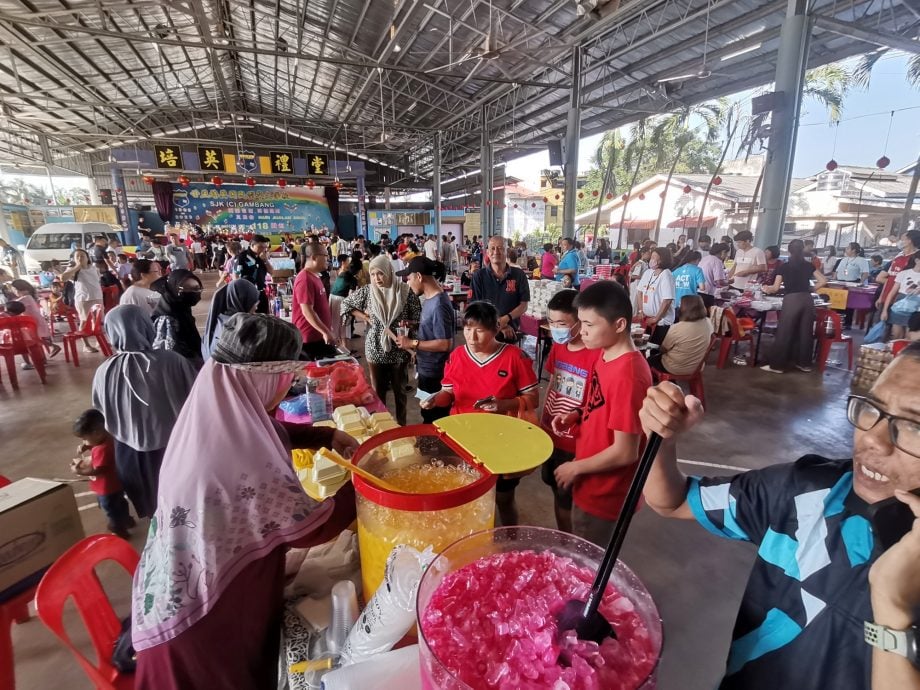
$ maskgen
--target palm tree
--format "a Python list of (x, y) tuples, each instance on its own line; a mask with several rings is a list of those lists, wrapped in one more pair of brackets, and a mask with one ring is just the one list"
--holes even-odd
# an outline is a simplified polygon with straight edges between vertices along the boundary
[(702, 230), (705, 209), (711, 190), (715, 176), (719, 173), (723, 164), (738, 128), (740, 120), (736, 112), (736, 107), (733, 107), (727, 111), (725, 116), (726, 132), (726, 139), (723, 146), (720, 158), (715, 170), (710, 177), (701, 205), (698, 220), (696, 227)]
[(617, 247), (618, 250), (622, 239), (622, 229), (631, 192), (635, 185), (642, 163), (646, 148), (646, 120), (643, 118), (632, 128), (630, 142), (627, 146), (624, 155), (624, 163), (627, 170), (632, 166), (633, 158), (637, 159), (629, 187), (627, 189), (627, 197), (622, 207), (620, 223), (618, 232)]
[(656, 167), (663, 167), (666, 148), (660, 144), (670, 138), (677, 144), (677, 152), (671, 161), (654, 231), (654, 240), (658, 241), (667, 195), (671, 180), (685, 148), (695, 137), (694, 133), (686, 127), (691, 114), (702, 117), (706, 130), (705, 142), (710, 143), (715, 142), (727, 108), (727, 99), (722, 98), (717, 103), (705, 103), (690, 107), (664, 117), (655, 126), (652, 131), (652, 140), (657, 143), (656, 150)]

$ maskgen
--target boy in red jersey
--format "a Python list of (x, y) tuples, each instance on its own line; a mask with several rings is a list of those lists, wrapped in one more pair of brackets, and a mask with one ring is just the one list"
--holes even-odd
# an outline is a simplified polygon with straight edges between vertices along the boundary
[(556, 416), (551, 425), (555, 434), (563, 433), (580, 419), (576, 441), (575, 460), (561, 465), (555, 470), (555, 478), (560, 489), (572, 487), (574, 500), (573, 525), (574, 533), (602, 546), (606, 545), (618, 517), (645, 440), (639, 418), (639, 411), (652, 381), (650, 369), (643, 355), (635, 349), (631, 335), (632, 308), (628, 294), (620, 285), (612, 281), (600, 281), (580, 292), (575, 301), (581, 325), (581, 338), (588, 348), (601, 349), (602, 353), (595, 365), (583, 407), (579, 410)]
[(552, 297), (547, 306), (547, 316), (553, 343), (545, 367), (550, 377), (540, 425), (551, 435), (554, 447), (553, 454), (542, 467), (542, 479), (553, 490), (556, 525), (561, 530), (572, 533), (572, 495), (570, 489), (563, 490), (558, 487), (555, 478), (555, 471), (558, 466), (574, 459), (576, 446), (575, 435), (578, 428), (574, 426), (557, 434), (552, 427), (553, 417), (578, 410), (582, 407), (595, 364), (601, 353), (599, 349), (588, 349), (582, 341), (577, 308), (573, 305), (578, 294), (575, 290), (562, 290)]

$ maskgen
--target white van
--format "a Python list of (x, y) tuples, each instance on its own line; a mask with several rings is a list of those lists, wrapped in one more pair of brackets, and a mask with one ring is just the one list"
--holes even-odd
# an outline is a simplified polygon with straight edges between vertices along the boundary
[(108, 240), (121, 240), (121, 233), (114, 231), (111, 225), (98, 222), (89, 222), (85, 223), (47, 223), (38, 228), (29, 239), (23, 254), (28, 274), (36, 274), (40, 272), (42, 262), (49, 262), (56, 259), (66, 264), (75, 248), (85, 248), (91, 244), (95, 236), (102, 235)]

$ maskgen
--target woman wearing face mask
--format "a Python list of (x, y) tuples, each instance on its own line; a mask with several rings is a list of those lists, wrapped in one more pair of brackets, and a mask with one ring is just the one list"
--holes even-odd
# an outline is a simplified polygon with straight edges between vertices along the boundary
[(202, 340), (202, 356), (205, 360), (210, 357), (212, 349), (217, 342), (224, 325), (235, 313), (254, 313), (258, 306), (259, 298), (259, 290), (251, 282), (237, 279), (218, 289), (214, 294), (206, 321), (204, 336)]
[(200, 367), (203, 360), (201, 354), (202, 341), (191, 309), (200, 302), (202, 294), (202, 283), (194, 273), (185, 269), (178, 269), (171, 272), (167, 277), (156, 282), (153, 287), (161, 293), (161, 298), (153, 314), (156, 336), (153, 348), (172, 350), (185, 357)]
[(160, 469), (169, 437), (181, 409), (194, 383), (197, 369), (190, 361), (175, 352), (153, 349), (154, 327), (145, 309), (135, 305), (121, 305), (112, 309), (105, 317), (104, 332), (117, 354), (105, 361), (96, 371), (93, 382), (93, 407), (104, 414), (106, 430), (115, 438), (115, 458), (118, 475), (139, 517), (151, 517), (155, 511)]
[[(493, 304), (483, 301), (470, 302), (464, 313), (463, 327), (466, 344), (453, 350), (446, 365), (441, 390), (420, 404), (423, 409), (450, 407), (450, 414), (477, 412), (517, 415), (521, 409), (535, 410), (539, 400), (539, 384), (530, 358), (516, 346), (499, 342), (496, 338), (499, 332), (498, 313)], [(517, 510), (514, 503), (514, 490), (521, 479), (503, 477), (498, 479), (496, 499), (503, 527), (517, 524)]]
[(407, 367), (411, 357), (409, 352), (397, 346), (396, 339), (399, 334), (400, 322), (418, 322), (421, 314), (421, 305), (418, 298), (401, 279), (396, 276), (389, 258), (380, 255), (370, 262), (370, 284), (354, 291), (343, 300), (340, 308), (343, 318), (350, 314), (368, 324), (365, 340), (365, 354), (368, 361), (371, 383), (380, 399), (385, 403), (388, 390), (392, 389), (395, 405), (395, 418), (400, 425), (406, 425), (407, 414), (405, 382)]
[(649, 263), (649, 269), (642, 275), (637, 288), (637, 293), (647, 327), (651, 332), (651, 343), (660, 344), (666, 335), (669, 327), (675, 322), (675, 281), (670, 269), (672, 264), (671, 253), (667, 248), (657, 247), (652, 251)]
[(261, 690), (278, 686), (279, 629), (282, 621), (285, 556), (290, 546), (304, 548), (333, 539), (355, 518), (354, 499), (350, 483), (320, 505), (305, 494), (292, 468), (290, 454), (293, 448), (331, 448), (348, 457), (358, 445), (351, 437), (335, 429), (281, 424), (271, 414), (286, 394), (300, 363), (301, 337), (296, 327), (268, 315), (236, 313), (226, 324), (208, 362), (204, 365), (175, 426), (164, 457), (157, 507), (134, 581), (132, 604), (132, 637), (137, 656), (135, 687), (139, 690), (176, 690), (194, 688), (233, 688), (237, 690)]
[(577, 425), (556, 433), (552, 427), (553, 417), (578, 410), (582, 407), (591, 373), (602, 349), (587, 350), (581, 338), (577, 309), (574, 305), (577, 290), (563, 290), (554, 295), (548, 303), (547, 316), (553, 343), (545, 368), (550, 378), (540, 424), (552, 437), (554, 448), (553, 453), (542, 468), (542, 480), (553, 489), (555, 514), (558, 529), (568, 532), (572, 532), (572, 498), (571, 489), (565, 490), (558, 487), (555, 478), (555, 470), (559, 465), (574, 460)]

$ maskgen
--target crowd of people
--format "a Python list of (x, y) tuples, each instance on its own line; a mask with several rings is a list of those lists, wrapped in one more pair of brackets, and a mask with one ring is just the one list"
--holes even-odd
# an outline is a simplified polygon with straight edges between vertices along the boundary
[[(538, 418), (554, 445), (540, 473), (552, 492), (557, 526), (604, 546), (618, 519), (640, 454), (651, 432), (666, 437), (644, 494), (651, 508), (662, 515), (695, 520), (715, 534), (756, 543), (759, 552), (738, 618), (726, 674), (726, 687), (861, 687), (853, 679), (917, 679), (914, 671), (862, 644), (862, 620), (903, 627), (920, 594), (905, 575), (920, 558), (920, 527), (880, 559), (864, 507), (896, 495), (920, 515), (920, 502), (902, 493), (920, 486), (920, 425), (913, 402), (920, 393), (920, 344), (904, 349), (867, 397), (851, 396), (847, 416), (855, 428), (855, 460), (833, 461), (808, 454), (794, 463), (729, 477), (685, 478), (677, 467), (675, 440), (702, 420), (701, 403), (668, 382), (655, 385), (655, 372), (684, 375), (696, 371), (709, 349), (713, 331), (707, 308), (724, 289), (785, 291), (783, 313), (769, 367), (811, 366), (803, 332), (814, 325), (811, 281), (820, 286), (825, 277), (800, 241), (790, 243), (788, 261), (753, 246), (750, 232), (719, 242), (639, 243), (628, 256), (605, 255), (622, 270), (578, 290), (587, 260), (582, 247), (569, 237), (540, 254), (498, 238), (470, 238), (462, 251), (453, 237), (343, 240), (338, 234), (287, 239), (297, 256), (289, 323), (267, 308), (272, 267), (267, 238), (171, 240), (129, 262), (120, 304), (106, 312), (103, 331), (116, 352), (96, 370), (90, 408), (73, 425), (81, 444), (73, 472), (91, 477), (112, 533), (127, 537), (138, 516), (151, 522), (134, 585), (132, 617), (138, 688), (275, 687), (285, 552), (331, 539), (354, 520), (355, 501), (348, 485), (332, 499), (318, 504), (304, 495), (290, 462), (291, 449), (330, 447), (348, 457), (357, 446), (351, 436), (330, 428), (283, 424), (273, 416), (305, 361), (321, 359), (348, 347), (345, 333), (363, 323), (364, 357), (374, 391), (407, 424), (410, 369), (416, 367), (419, 411), (424, 422), (468, 412)], [(540, 410), (540, 374), (520, 344), (520, 320), (530, 304), (529, 279), (548, 270), (565, 288), (553, 295), (545, 314), (552, 342), (545, 369), (550, 381)], [(105, 270), (117, 277), (118, 263), (98, 244), (106, 269), (94, 262), (96, 250), (78, 249), (59, 279), (71, 282), (81, 317), (102, 301), (98, 281)], [(916, 271), (918, 236), (908, 235), (899, 261), (877, 273), (884, 316), (917, 288), (901, 275)], [(517, 525), (516, 476), (501, 476), (495, 500), (502, 525)], [(218, 283), (201, 336), (192, 310), (202, 298), (204, 272), (215, 271)], [(442, 286), (460, 273), (464, 263), (472, 301), (458, 312)], [(636, 346), (632, 326), (639, 319), (658, 348), (649, 359)], [(865, 281), (863, 262), (852, 261), (833, 272)], [(222, 242), (226, 255), (210, 263), (208, 245)], [(25, 305), (35, 296), (13, 283)]]

